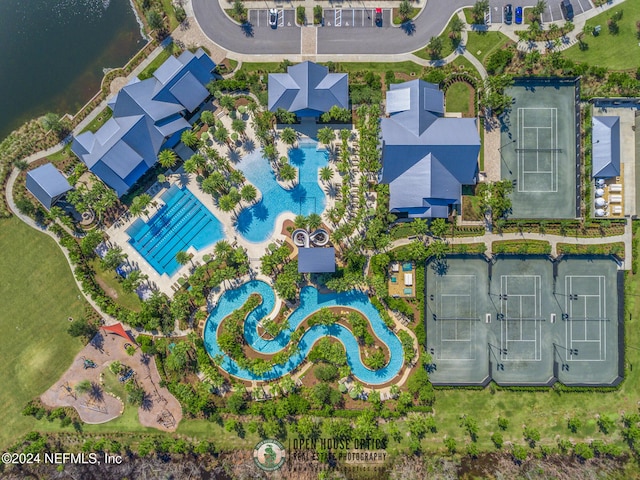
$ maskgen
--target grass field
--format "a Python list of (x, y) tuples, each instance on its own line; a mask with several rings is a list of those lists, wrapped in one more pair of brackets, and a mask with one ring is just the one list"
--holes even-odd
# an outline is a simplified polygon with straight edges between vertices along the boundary
[[(640, 46), (637, 36), (636, 22), (640, 17), (640, 2), (627, 0), (620, 4), (616, 8), (606, 11), (586, 22), (589, 27), (601, 26), (601, 33), (596, 37), (589, 35), (584, 35), (583, 42), (588, 47), (582, 51), (577, 44), (563, 52), (564, 56), (576, 62), (586, 62), (590, 64), (617, 70), (630, 69), (635, 69), (640, 66)], [(619, 32), (615, 35), (608, 32), (607, 20), (617, 11), (623, 11), (623, 18), (618, 22)]]
[[(13, 301), (5, 302), (0, 317), (0, 326), (14, 335), (4, 335), (0, 341), (0, 359), (4, 361), (2, 384), (12, 386), (1, 390), (0, 397), (4, 407), (1, 415), (0, 445), (9, 444), (13, 438), (33, 429), (44, 431), (60, 431), (59, 422), (36, 421), (19, 415), (26, 402), (49, 387), (68, 365), (81, 344), (66, 334), (68, 316), (81, 316), (83, 309), (65, 261), (52, 240), (33, 231), (16, 220), (12, 219), (0, 222), (0, 246), (5, 254), (0, 262), (3, 273), (0, 295)], [(438, 433), (428, 435), (422, 442), (423, 449), (430, 452), (444, 452), (443, 438), (446, 434), (456, 439), (461, 452), (469, 439), (460, 423), (460, 415), (470, 415), (476, 419), (479, 427), (477, 444), (480, 450), (493, 451), (490, 435), (497, 430), (497, 416), (509, 417), (510, 425), (503, 434), (504, 440), (523, 445), (522, 425), (537, 429), (541, 435), (539, 444), (556, 445), (557, 439), (571, 439), (575, 442), (598, 439), (623, 445), (619, 422), (614, 432), (606, 435), (598, 431), (595, 415), (607, 415), (618, 419), (622, 412), (637, 412), (640, 389), (640, 368), (627, 369), (626, 378), (619, 390), (612, 392), (564, 392), (552, 389), (533, 392), (524, 392), (490, 387), (483, 390), (445, 389), (436, 391), (435, 416)], [(626, 363), (640, 365), (640, 350), (635, 347), (640, 341), (640, 330), (637, 324), (640, 317), (640, 277), (628, 274), (626, 286)], [(213, 440), (220, 448), (253, 447), (258, 439), (248, 433), (245, 440), (223, 431), (221, 427), (210, 422), (198, 420), (184, 420), (177, 432), (195, 438)], [(127, 407), (122, 417), (103, 425), (83, 425), (83, 430), (89, 433), (130, 434), (136, 435), (157, 431), (139, 426), (136, 408)], [(583, 424), (575, 434), (568, 431), (566, 419), (579, 416)], [(398, 425), (402, 433), (407, 431), (407, 423), (399, 420)], [(388, 451), (392, 453), (398, 446), (393, 440)], [(399, 447), (408, 446), (408, 437), (404, 437)], [(44, 318), (47, 328), (42, 328)], [(38, 252), (29, 256), (26, 252)]]
[[(451, 20), (450, 22), (440, 36), (439, 36), (442, 41), (442, 49), (438, 58), (442, 59), (454, 52), (458, 45), (460, 41), (459, 39), (452, 39), (448, 36), (451, 32)], [(429, 48), (428, 46), (412, 53), (422, 59), (433, 60), (429, 53)]]
[[(403, 62), (378, 63), (370, 62), (335, 62), (336, 70), (340, 72), (346, 72), (346, 73), (371, 71), (383, 76), (387, 71), (391, 70), (398, 73), (421, 75), (423, 67), (413, 62), (407, 61)], [(269, 62), (245, 62), (241, 65), (240, 69), (248, 73), (259, 71), (264, 72), (272, 72), (277, 71), (279, 67), (279, 63)]]
[(446, 112), (455, 112), (468, 113), (470, 108), (470, 86), (464, 82), (456, 82), (448, 87), (445, 98), (446, 104)]
[(30, 417), (23, 417), (20, 412), (28, 401), (42, 393), (69, 367), (73, 358), (82, 347), (80, 340), (70, 337), (66, 332), (69, 325), (68, 317), (80, 318), (84, 313), (85, 301), (78, 298), (79, 292), (73, 279), (69, 266), (54, 240), (43, 234), (37, 233), (17, 219), (0, 220), (0, 273), (0, 296), (2, 303), (0, 310), (0, 326), (4, 334), (0, 336), (0, 363), (3, 367), (0, 371), (0, 426), (0, 446), (5, 446), (15, 438), (29, 431), (36, 422)]
[(111, 271), (106, 271), (101, 268), (99, 259), (94, 259), (90, 264), (96, 272), (97, 281), (108, 294), (123, 306), (134, 311), (140, 311), (141, 306), (141, 302), (137, 294), (133, 293), (125, 292), (121, 284), (117, 279), (115, 272)]
[(466, 46), (467, 50), (484, 64), (489, 55), (495, 51), (512, 42), (508, 37), (499, 32), (468, 32), (468, 38)]
[(152, 60), (149, 64), (138, 76), (139, 80), (144, 80), (150, 78), (157, 69), (179, 48), (173, 42), (163, 49), (157, 57)]

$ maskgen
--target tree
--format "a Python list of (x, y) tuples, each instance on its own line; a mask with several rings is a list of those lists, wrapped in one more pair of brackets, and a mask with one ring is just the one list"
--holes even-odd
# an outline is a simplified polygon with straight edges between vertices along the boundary
[(101, 261), (101, 265), (103, 269), (108, 270), (115, 270), (119, 265), (123, 263), (127, 256), (122, 250), (122, 247), (116, 246), (109, 250)]
[(183, 250), (177, 252), (175, 256), (176, 260), (179, 264), (184, 266), (185, 265), (191, 261), (192, 257), (192, 255)]
[(156, 30), (160, 31), (164, 29), (164, 22), (162, 17), (160, 13), (154, 9), (150, 9), (146, 14), (146, 19), (149, 26), (152, 30)]
[(464, 30), (465, 24), (457, 15), (454, 15), (450, 22), (450, 38), (455, 39), (459, 39), (462, 31)]
[(601, 414), (597, 421), (598, 427), (603, 434), (607, 435), (611, 433), (615, 428), (615, 422), (612, 418), (607, 415), (603, 415)]
[(536, 442), (539, 442), (541, 437), (539, 431), (532, 427), (525, 427), (523, 431), (523, 435), (524, 439), (528, 442), (531, 448), (535, 448)]
[(537, 17), (539, 19), (546, 9), (547, 8), (547, 4), (545, 0), (538, 0), (536, 4), (532, 9), (531, 11), (533, 15)]
[(297, 132), (292, 128), (291, 127), (287, 127), (282, 130), (281, 134), (281, 138), (284, 143), (288, 145), (294, 145), (297, 140), (298, 136)]
[(222, 125), (218, 125), (220, 126), (217, 126), (215, 131), (213, 135), (214, 140), (220, 144), (222, 144), (228, 142), (229, 137), (229, 133), (227, 129)]
[(212, 111), (208, 110), (204, 110), (202, 113), (200, 119), (201, 117), (202, 122), (210, 126), (215, 124), (215, 116)]
[(102, 231), (95, 229), (87, 233), (82, 239), (80, 243), (80, 247), (83, 255), (86, 257), (91, 257), (95, 254), (95, 250), (98, 246), (104, 239)]
[(67, 330), (68, 334), (74, 337), (84, 337), (85, 340), (88, 341), (96, 334), (98, 330), (94, 324), (90, 323), (85, 317), (79, 319), (75, 319), (70, 325)]
[(129, 293), (133, 293), (138, 286), (145, 280), (149, 277), (140, 271), (136, 269), (129, 272), (125, 278), (121, 282), (124, 290)]
[(567, 424), (568, 429), (573, 433), (577, 433), (578, 429), (582, 426), (582, 423), (580, 419), (576, 417), (571, 417), (573, 418), (568, 419)]
[(219, 100), (220, 105), (224, 108), (229, 112), (233, 111), (235, 108), (235, 102), (234, 98), (228, 95), (223, 95)]
[(311, 213), (307, 218), (307, 223), (309, 230), (313, 231), (319, 229), (322, 223), (322, 219), (320, 215), (316, 213)]
[(92, 387), (92, 384), (90, 380), (83, 380), (81, 381), (75, 385), (74, 389), (76, 393), (81, 394), (85, 394), (91, 391)]
[(59, 116), (55, 113), (49, 112), (42, 117), (40, 121), (42, 126), (46, 131), (50, 130), (57, 134), (61, 132), (65, 128)]
[(442, 440), (445, 446), (450, 454), (455, 454), (457, 450), (457, 443), (455, 439), (451, 437), (448, 437)]
[(167, 149), (163, 149), (158, 155), (158, 161), (163, 168), (170, 168), (174, 167), (177, 162), (177, 157), (174, 151)]
[(431, 223), (430, 227), (431, 231), (435, 237), (441, 237), (445, 235), (449, 228), (446, 222), (443, 218), (435, 218)]
[(244, 135), (244, 134), (246, 130), (246, 123), (240, 118), (235, 118), (232, 122), (232, 127), (231, 125), (232, 130), (240, 135)]
[(497, 449), (501, 449), (504, 443), (503, 437), (501, 433), (497, 432), (496, 432), (492, 434), (491, 439)]
[(151, 196), (145, 193), (135, 197), (133, 199), (129, 210), (132, 216), (138, 216), (144, 213), (146, 216), (148, 213), (147, 208), (152, 200)]
[(182, 132), (181, 137), (181, 142), (186, 146), (190, 148), (193, 148), (198, 146), (199, 140), (193, 130), (187, 129)]
[(334, 139), (335, 141), (335, 133), (333, 129), (329, 127), (324, 127), (320, 129), (319, 129), (317, 133), (318, 140), (322, 143), (326, 145), (330, 144)]
[(516, 461), (521, 462), (525, 461), (527, 459), (528, 453), (525, 447), (521, 445), (513, 445), (512, 448), (512, 453), (513, 457)]
[(333, 176), (333, 171), (330, 166), (325, 166), (320, 169), (320, 179), (324, 182), (329, 182), (332, 180)]
[(574, 454), (582, 460), (588, 460), (594, 458), (594, 453), (592, 448), (588, 445), (584, 443), (577, 443), (574, 448)]
[(297, 171), (295, 167), (288, 163), (286, 163), (280, 167), (279, 173), (280, 177), (283, 181), (288, 181), (293, 182), (297, 177)]
[(246, 21), (247, 11), (242, 1), (240, 0), (235, 0), (233, 4), (232, 11), (234, 16), (242, 22)]
[(489, 8), (489, 0), (479, 0), (472, 6), (472, 16), (475, 24), (485, 24), (485, 15)]
[(241, 188), (240, 193), (241, 199), (246, 202), (249, 203), (253, 202), (256, 198), (257, 196), (257, 192), (256, 188), (252, 185), (250, 184), (246, 184)]
[(433, 59), (437, 59), (441, 58), (441, 53), (444, 45), (442, 39), (439, 37), (432, 36), (427, 46), (427, 49), (432, 60)]
[(407, 0), (402, 0), (398, 7), (398, 11), (404, 22), (404, 20), (408, 19), (412, 12), (412, 7), (409, 1)]

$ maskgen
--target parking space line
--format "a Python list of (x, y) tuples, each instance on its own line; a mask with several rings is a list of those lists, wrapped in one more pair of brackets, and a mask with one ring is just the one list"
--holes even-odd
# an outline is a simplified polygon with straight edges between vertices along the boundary
[(580, 1), (581, 0), (577, 0), (579, 7), (580, 5), (581, 12), (579, 13), (584, 13), (585, 11), (585, 10), (582, 5)]
[(551, 18), (551, 22), (555, 21), (554, 20), (553, 16), (552, 11), (551, 5), (548, 6), (549, 10), (550, 18)]

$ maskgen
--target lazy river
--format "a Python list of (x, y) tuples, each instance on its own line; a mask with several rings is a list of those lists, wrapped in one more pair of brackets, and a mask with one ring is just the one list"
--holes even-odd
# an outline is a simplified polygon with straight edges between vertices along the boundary
[[(310, 286), (304, 287), (301, 292), (299, 307), (289, 315), (289, 327), (272, 340), (261, 339), (257, 331), (258, 322), (273, 311), (275, 304), (275, 295), (272, 287), (262, 281), (253, 280), (235, 289), (224, 292), (208, 319), (204, 331), (204, 345), (211, 356), (222, 355), (221, 369), (238, 378), (250, 381), (256, 380), (263, 381), (280, 378), (295, 369), (306, 357), (317, 340), (327, 336), (338, 339), (345, 347), (348, 364), (354, 376), (364, 383), (375, 385), (387, 383), (399, 373), (403, 363), (403, 352), (401, 343), (397, 336), (387, 328), (377, 310), (371, 303), (366, 295), (358, 291), (325, 294)], [(244, 327), (244, 333), (247, 344), (256, 351), (266, 354), (273, 354), (283, 349), (289, 342), (290, 336), (303, 321), (321, 308), (341, 306), (357, 310), (369, 320), (375, 334), (387, 347), (390, 353), (390, 360), (386, 366), (376, 371), (367, 368), (361, 361), (359, 344), (349, 329), (337, 324), (330, 326), (316, 325), (306, 330), (299, 343), (299, 350), (284, 364), (275, 365), (271, 370), (262, 375), (257, 375), (247, 369), (242, 368), (232, 359), (221, 350), (217, 342), (217, 331), (223, 319), (242, 307), (252, 293), (260, 294), (263, 302), (248, 314)]]

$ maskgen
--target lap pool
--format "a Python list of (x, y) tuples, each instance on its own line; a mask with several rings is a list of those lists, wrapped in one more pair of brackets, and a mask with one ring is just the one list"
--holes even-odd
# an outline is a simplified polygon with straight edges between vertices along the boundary
[(126, 231), (130, 238), (129, 242), (159, 274), (173, 275), (180, 267), (175, 257), (178, 251), (185, 251), (190, 247), (200, 250), (224, 237), (222, 225), (218, 219), (186, 188), (181, 188), (174, 184), (160, 198), (165, 204), (146, 222), (141, 219), (136, 219)]
[[(260, 338), (257, 332), (258, 322), (272, 311), (275, 305), (275, 295), (273, 289), (265, 282), (254, 280), (234, 289), (225, 292), (208, 318), (204, 332), (204, 345), (211, 356), (222, 355), (221, 368), (233, 376), (245, 380), (272, 380), (284, 376), (300, 364), (306, 357), (316, 341), (327, 336), (335, 337), (345, 346), (348, 364), (354, 376), (364, 383), (377, 385), (389, 382), (399, 373), (403, 363), (403, 352), (401, 343), (397, 336), (387, 328), (377, 310), (363, 293), (356, 291), (326, 294), (320, 293), (315, 287), (306, 287), (302, 289), (300, 306), (289, 316), (289, 329), (282, 331), (273, 341)], [(350, 331), (341, 325), (326, 326), (316, 325), (307, 330), (299, 342), (299, 351), (290, 358), (286, 364), (275, 365), (270, 371), (261, 376), (241, 367), (221, 350), (217, 342), (217, 330), (223, 319), (242, 306), (253, 292), (262, 296), (262, 303), (247, 316), (244, 327), (244, 334), (248, 345), (260, 353), (273, 354), (281, 350), (288, 344), (292, 332), (309, 316), (321, 308), (326, 307), (344, 306), (359, 311), (369, 320), (376, 336), (388, 347), (390, 354), (389, 364), (379, 370), (373, 371), (366, 367), (360, 359), (360, 349), (356, 339)]]

